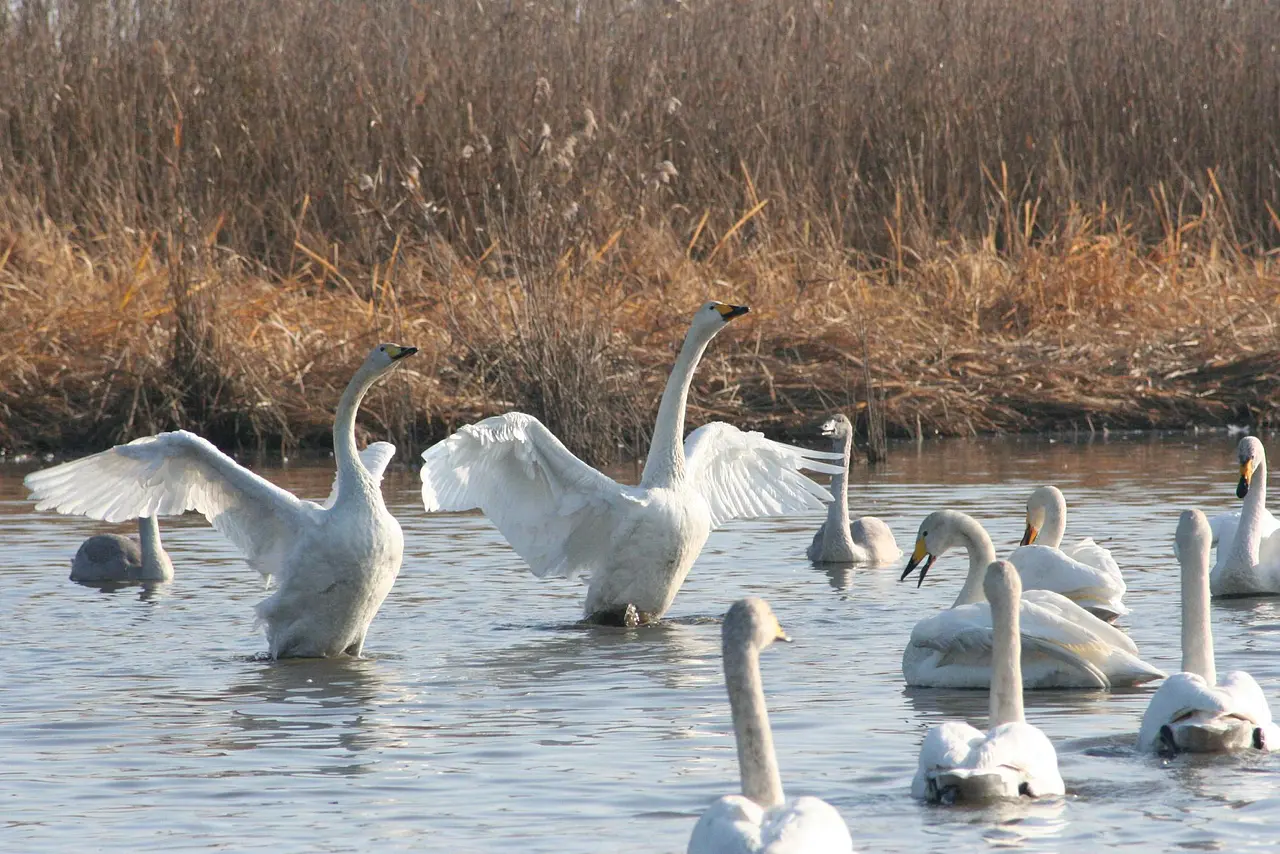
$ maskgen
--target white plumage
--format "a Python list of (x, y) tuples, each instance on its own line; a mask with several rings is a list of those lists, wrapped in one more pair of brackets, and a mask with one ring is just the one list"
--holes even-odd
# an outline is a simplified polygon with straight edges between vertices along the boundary
[(1234, 514), (1220, 514), (1210, 522), (1212, 541), (1217, 544), (1217, 561), (1210, 576), (1210, 588), (1213, 596), (1230, 597), (1280, 594), (1280, 523), (1266, 508), (1266, 486), (1267, 466), (1264, 446), (1256, 437), (1246, 436), (1238, 444), (1237, 452), (1240, 468), (1237, 497), (1244, 499), (1241, 510)]
[(833, 438), (832, 450), (842, 456), (842, 472), (832, 476), (830, 487), (833, 499), (828, 508), (828, 515), (816, 533), (807, 551), (808, 558), (816, 563), (859, 564), (882, 566), (898, 561), (902, 553), (891, 530), (886, 523), (876, 517), (864, 516), (850, 521), (848, 501), (848, 470), (852, 460), (853, 425), (846, 415), (838, 414), (825, 422), (822, 428), (823, 435)]
[(644, 473), (639, 486), (623, 486), (575, 457), (537, 418), (519, 412), (493, 417), (463, 428), (423, 453), (422, 494), (426, 511), (482, 509), (537, 576), (588, 577), (585, 616), (604, 622), (648, 622), (665, 614), (711, 530), (729, 519), (776, 515), (821, 508), (831, 495), (799, 471), (803, 469), (833, 473), (839, 469), (822, 461), (835, 455), (788, 446), (723, 423), (710, 423), (692, 432), (682, 443), (686, 400), (695, 367), (710, 340), (727, 322), (748, 309), (712, 302), (698, 310), (664, 392)]
[(162, 433), (29, 475), (25, 482), (39, 508), (116, 522), (143, 516), (175, 515), (195, 509), (244, 553), (248, 563), (273, 582), (276, 590), (257, 606), (273, 657), (360, 654), (367, 629), (398, 573), (403, 552), (402, 530), (383, 504), (379, 479), (395, 448), (381, 442), (366, 451), (371, 472), (355, 453), (354, 420), (359, 403), (373, 382), (417, 349), (385, 344), (374, 349), (350, 382), (338, 407), (333, 433), (338, 476), (333, 494), (325, 505), (303, 500), (240, 465), (201, 437), (186, 431)]

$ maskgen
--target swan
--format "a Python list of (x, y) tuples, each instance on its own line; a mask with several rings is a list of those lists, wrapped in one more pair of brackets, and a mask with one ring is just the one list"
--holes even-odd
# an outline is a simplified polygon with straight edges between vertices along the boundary
[(986, 570), (982, 588), (990, 605), (991, 638), (990, 729), (985, 734), (964, 722), (948, 722), (930, 728), (921, 749), (918, 768), (912, 784), (912, 796), (934, 802), (955, 803), (1025, 796), (1038, 797), (1065, 794), (1053, 745), (1040, 729), (1027, 723), (1024, 716), (1019, 617), (1022, 588), (1017, 569), (1010, 561), (993, 561)]
[(847, 482), (853, 444), (853, 426), (849, 418), (841, 413), (823, 423), (822, 434), (833, 438), (833, 451), (839, 452), (842, 458), (842, 472), (832, 476), (830, 490), (834, 499), (828, 507), (828, 516), (815, 534), (807, 552), (808, 559), (817, 563), (863, 563), (881, 566), (898, 561), (902, 554), (889, 527), (879, 517), (863, 516), (849, 523)]
[(852, 841), (847, 825), (837, 810), (819, 798), (807, 796), (785, 801), (771, 733), (759, 667), (759, 653), (777, 640), (790, 641), (766, 601), (751, 597), (733, 603), (722, 623), (722, 658), (735, 735), (743, 795), (723, 796), (710, 805), (694, 827), (686, 854), (852, 854)]
[[(919, 585), (936, 559), (953, 546), (963, 546), (969, 555), (969, 570), (963, 588), (950, 609), (916, 623), (903, 656), (902, 669), (908, 685), (923, 687), (985, 688), (991, 683), (993, 634), (991, 612), (983, 592), (983, 575), (996, 556), (988, 534), (976, 520), (958, 511), (942, 510), (930, 514), (920, 525), (915, 547), (900, 580), (920, 566)], [(1165, 675), (1139, 659), (1135, 643), (1125, 634), (1056, 592), (1030, 589), (1020, 596), (1021, 671), (1024, 688), (1105, 688), (1142, 684)]]
[(1199, 509), (1182, 512), (1175, 534), (1175, 549), (1181, 568), (1182, 638), (1182, 672), (1170, 676), (1153, 695), (1142, 720), (1138, 745), (1140, 750), (1160, 753), (1229, 751), (1251, 747), (1270, 750), (1280, 748), (1280, 730), (1274, 725), (1266, 698), (1256, 680), (1243, 670), (1230, 673), (1218, 684), (1210, 625), (1209, 556), (1212, 532), (1208, 521)]
[(687, 396), (698, 361), (715, 334), (750, 309), (712, 301), (698, 308), (663, 393), (645, 466), (638, 487), (621, 485), (577, 458), (537, 419), (524, 413), (509, 413), (466, 426), (422, 454), (422, 499), (427, 512), (482, 509), (537, 577), (589, 575), (584, 614), (593, 623), (635, 625), (658, 620), (668, 609), (712, 529), (731, 519), (779, 515), (820, 508), (832, 498), (827, 490), (800, 473), (800, 468), (836, 475), (840, 468), (818, 460), (837, 460), (840, 455), (795, 448), (717, 421), (694, 430), (682, 444)]
[(117, 534), (99, 534), (86, 539), (79, 548), (73, 560), (70, 577), (72, 581), (91, 583), (112, 582), (167, 582), (173, 579), (173, 563), (161, 544), (158, 523), (154, 516), (138, 517), (139, 541)]
[(382, 442), (362, 460), (355, 451), (354, 422), (359, 404), (371, 385), (417, 349), (384, 343), (373, 349), (352, 379), (339, 401), (333, 431), (337, 473), (334, 493), (325, 505), (300, 499), (233, 461), (204, 438), (186, 431), (161, 433), (28, 475), (24, 481), (41, 511), (49, 509), (111, 521), (196, 510), (245, 554), (249, 564), (277, 586), (273, 593), (256, 606), (273, 657), (326, 657), (345, 653), (360, 656), (368, 627), (399, 572), (403, 550), (402, 530), (384, 505), (379, 484), (391, 447)]
[(1280, 537), (1276, 520), (1266, 509), (1266, 455), (1262, 444), (1256, 437), (1246, 436), (1238, 443), (1237, 454), (1240, 466), (1240, 478), (1237, 488), (1237, 497), (1244, 499), (1239, 515), (1226, 514), (1215, 518), (1218, 559), (1210, 576), (1210, 587), (1213, 597), (1224, 597), (1280, 594)]
[(1061, 543), (1065, 527), (1066, 505), (1061, 491), (1053, 486), (1041, 486), (1033, 491), (1027, 502), (1025, 533), (1020, 546), (1007, 558), (1017, 567), (1026, 589), (1051, 590), (1062, 594), (1109, 623), (1130, 612), (1121, 600), (1127, 590), (1118, 566), (1108, 550), (1098, 545), (1091, 539), (1085, 539), (1064, 550)]

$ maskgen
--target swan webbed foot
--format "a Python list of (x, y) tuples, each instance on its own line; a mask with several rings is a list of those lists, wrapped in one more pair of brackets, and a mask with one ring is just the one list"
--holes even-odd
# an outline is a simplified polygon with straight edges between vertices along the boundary
[(656, 622), (657, 618), (654, 614), (640, 611), (631, 602), (623, 606), (618, 606), (593, 612), (586, 618), (586, 622), (597, 625), (625, 628), (634, 628)]
[(1260, 726), (1253, 729), (1252, 740), (1252, 744), (1255, 749), (1262, 750), (1267, 750), (1268, 748), (1264, 731)]

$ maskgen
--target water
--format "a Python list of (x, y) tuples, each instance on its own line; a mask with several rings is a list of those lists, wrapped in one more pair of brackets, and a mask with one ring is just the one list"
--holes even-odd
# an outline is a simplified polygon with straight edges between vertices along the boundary
[[(985, 724), (986, 693), (905, 689), (899, 659), (913, 623), (951, 603), (967, 566), (963, 553), (947, 553), (919, 589), (896, 580), (900, 569), (824, 573), (803, 558), (819, 516), (734, 523), (713, 534), (663, 627), (633, 631), (576, 628), (584, 588), (577, 582), (534, 579), (482, 516), (423, 514), (411, 471), (391, 471), (384, 490), (407, 535), (403, 572), (368, 634), (365, 660), (268, 662), (250, 610), (264, 592), (230, 545), (197, 517), (171, 521), (162, 529), (178, 575), (171, 585), (103, 592), (67, 581), (70, 558), (83, 537), (108, 528), (89, 520), (33, 513), (19, 481), (29, 467), (0, 467), (0, 527), (5, 553), (0, 601), (0, 849), (7, 851), (132, 850), (531, 852), (683, 852), (696, 817), (713, 798), (737, 790), (737, 769), (719, 662), (719, 618), (732, 600), (750, 593), (768, 598), (796, 643), (770, 648), (761, 661), (787, 795), (819, 794), (842, 810), (862, 851), (1096, 850), (1104, 843), (1139, 850), (1269, 848), (1280, 820), (1279, 757), (1182, 758), (1167, 764), (1130, 749), (1151, 690), (1028, 693), (1026, 714), (1054, 740), (1069, 793), (1065, 799), (978, 809), (930, 808), (911, 800), (908, 787), (925, 727), (955, 716)], [(1057, 483), (1069, 498), (1068, 538), (1093, 534), (1111, 548), (1126, 574), (1133, 613), (1124, 623), (1147, 660), (1171, 672), (1180, 667), (1177, 577), (1170, 544), (1179, 509), (1195, 505), (1211, 511), (1235, 505), (1234, 440), (1218, 435), (1194, 438), (1113, 437), (1091, 443), (1034, 439), (940, 443), (897, 448), (887, 472), (854, 471), (852, 507), (883, 516), (908, 550), (922, 516), (944, 506), (971, 512), (987, 526), (1003, 555), (1021, 535), (1024, 498), (1039, 482)], [(1272, 697), (1280, 696), (1280, 599), (1213, 604), (1218, 670), (1247, 669)], [(263, 471), (302, 495), (325, 497), (333, 475), (321, 466)]]

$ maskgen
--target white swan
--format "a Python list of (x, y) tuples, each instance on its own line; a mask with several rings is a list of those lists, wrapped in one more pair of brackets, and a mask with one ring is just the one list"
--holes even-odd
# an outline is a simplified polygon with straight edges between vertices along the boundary
[(1060, 546), (1065, 529), (1066, 504), (1062, 493), (1055, 486), (1041, 486), (1033, 491), (1027, 502), (1026, 526), (1021, 545), (1008, 558), (1018, 569), (1025, 589), (1051, 590), (1062, 594), (1109, 623), (1130, 612), (1121, 601), (1127, 589), (1120, 570), (1109, 551), (1087, 538), (1065, 549)]
[(1199, 509), (1182, 512), (1175, 535), (1175, 551), (1181, 566), (1182, 639), (1182, 672), (1169, 676), (1152, 697), (1142, 721), (1138, 745), (1141, 751), (1168, 753), (1229, 751), (1253, 747), (1271, 750), (1280, 748), (1280, 731), (1273, 722), (1268, 703), (1258, 683), (1246, 672), (1236, 671), (1217, 681), (1210, 621), (1209, 556), (1212, 533), (1208, 522)]
[(244, 553), (251, 566), (276, 583), (276, 590), (256, 607), (273, 657), (360, 655), (369, 625), (399, 572), (403, 549), (401, 528), (385, 507), (380, 490), (381, 469), (390, 457), (385, 442), (366, 455), (377, 471), (370, 471), (355, 451), (354, 421), (358, 405), (371, 385), (416, 348), (384, 343), (373, 350), (354, 376), (338, 404), (333, 433), (338, 482), (330, 506), (302, 500), (236, 463), (206, 440), (185, 430), (159, 434), (29, 475), (25, 481), (39, 508), (113, 521), (196, 510)]
[(138, 518), (139, 540), (116, 534), (99, 534), (86, 539), (79, 548), (73, 560), (70, 580), (89, 583), (114, 582), (166, 582), (172, 580), (174, 571), (171, 559), (161, 544), (158, 523), (154, 516)]
[[(926, 687), (985, 688), (991, 683), (993, 630), (990, 608), (983, 595), (983, 575), (995, 558), (994, 546), (983, 527), (968, 515), (947, 509), (930, 514), (920, 525), (915, 548), (900, 581), (920, 565), (920, 584), (935, 560), (953, 546), (962, 545), (969, 555), (969, 570), (963, 588), (951, 608), (916, 624), (903, 656), (903, 672), (908, 685)], [(1022, 680), (1025, 688), (1106, 688), (1141, 684), (1165, 676), (1161, 671), (1140, 660), (1133, 641), (1117, 628), (1101, 620), (1060, 594), (1045, 590), (1029, 590), (1022, 593), (1020, 608)]]
[(733, 603), (722, 624), (722, 657), (735, 734), (742, 790), (743, 794), (720, 797), (705, 811), (694, 828), (686, 854), (852, 854), (852, 842), (848, 827), (836, 809), (819, 798), (806, 796), (785, 802), (759, 669), (759, 653), (777, 640), (789, 641), (769, 606), (763, 599), (749, 598)]
[(828, 516), (815, 534), (807, 552), (808, 559), (817, 563), (862, 563), (881, 566), (898, 561), (902, 554), (889, 527), (880, 518), (865, 516), (849, 522), (847, 483), (853, 448), (853, 424), (844, 414), (838, 414), (823, 424), (822, 434), (833, 438), (833, 451), (842, 455), (842, 471), (832, 476), (830, 488), (834, 500), (828, 507)]
[(1219, 597), (1268, 595), (1280, 594), (1280, 536), (1276, 520), (1265, 507), (1267, 466), (1264, 447), (1256, 437), (1246, 436), (1238, 443), (1237, 454), (1240, 465), (1240, 477), (1236, 496), (1244, 500), (1239, 515), (1226, 514), (1215, 518), (1215, 540), (1218, 545), (1218, 559), (1210, 577), (1211, 595)]
[(944, 803), (981, 801), (998, 798), (1035, 797), (1065, 794), (1052, 742), (1037, 728), (1025, 722), (1023, 706), (1020, 631), (1020, 600), (1022, 589), (1016, 567), (1008, 561), (995, 561), (986, 570), (983, 586), (990, 608), (992, 631), (989, 731), (984, 733), (964, 722), (948, 722), (931, 728), (924, 741), (912, 787), (913, 797)]
[(629, 625), (656, 620), (666, 612), (711, 531), (729, 519), (787, 514), (822, 507), (831, 494), (799, 472), (800, 468), (835, 474), (840, 468), (816, 460), (835, 459), (838, 455), (795, 448), (717, 421), (696, 429), (682, 444), (687, 396), (697, 363), (709, 342), (728, 322), (749, 309), (710, 301), (697, 311), (662, 396), (650, 449), (639, 486), (623, 486), (578, 459), (535, 417), (513, 412), (467, 426), (423, 453), (422, 494), (426, 511), (482, 509), (537, 576), (589, 576), (584, 614), (593, 621)]

